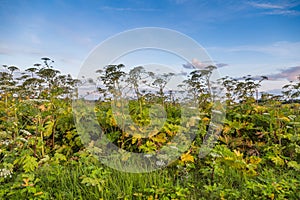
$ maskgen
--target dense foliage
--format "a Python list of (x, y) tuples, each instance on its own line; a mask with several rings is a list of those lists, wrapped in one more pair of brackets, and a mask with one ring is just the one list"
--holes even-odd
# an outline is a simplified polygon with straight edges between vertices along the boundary
[[(220, 79), (220, 83), (226, 88), (226, 118), (216, 145), (206, 157), (199, 157), (199, 152), (211, 120), (212, 100), (213, 95), (207, 86), (214, 67), (210, 66), (203, 70), (194, 70), (185, 81), (183, 91), (187, 91), (189, 100), (194, 102), (201, 117), (197, 119), (181, 119), (180, 103), (172, 91), (166, 91), (166, 85), (174, 74), (157, 75), (147, 71), (142, 67), (136, 67), (127, 73), (123, 71), (123, 65), (110, 65), (97, 72), (102, 83), (98, 90), (102, 95), (95, 103), (95, 114), (104, 134), (117, 146), (127, 151), (151, 154), (171, 142), (171, 139), (183, 129), (193, 133), (195, 137), (189, 149), (183, 152), (176, 161), (163, 169), (143, 174), (125, 173), (110, 168), (100, 162), (94, 153), (102, 150), (97, 147), (98, 136), (91, 130), (87, 137), (94, 138), (95, 143), (86, 143), (84, 138), (76, 131), (75, 122), (89, 124), (89, 119), (83, 115), (75, 118), (72, 109), (73, 92), (82, 82), (72, 78), (68, 75), (62, 75), (51, 66), (52, 60), (43, 57), (42, 64), (37, 64), (21, 73), (16, 66), (5, 66), (0, 73), (0, 183), (0, 199), (164, 199), (300, 199), (300, 104), (294, 101), (299, 97), (300, 79), (283, 87), (283, 96), (263, 94), (259, 100), (256, 94), (261, 82), (267, 77), (257, 80), (249, 76), (239, 80), (227, 77)], [(124, 89), (121, 81), (134, 92), (135, 97), (128, 101), (131, 120), (139, 126), (120, 126), (113, 110), (114, 106), (122, 110), (123, 103), (112, 100)], [(160, 123), (149, 119), (158, 111), (165, 109), (165, 124), (151, 136), (151, 130), (146, 130), (145, 125)], [(145, 91), (140, 87), (141, 83), (157, 90)], [(125, 153), (121, 159), (124, 164), (131, 159)], [(174, 147), (180, 150), (181, 146), (174, 143)], [(159, 105), (153, 108), (148, 105)], [(181, 141), (188, 139), (182, 136)], [(163, 116), (155, 116), (159, 119)]]

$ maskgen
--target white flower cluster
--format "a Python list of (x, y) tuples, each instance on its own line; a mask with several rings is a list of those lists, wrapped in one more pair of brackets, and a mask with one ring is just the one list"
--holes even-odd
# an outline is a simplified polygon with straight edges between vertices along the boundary
[(40, 103), (45, 102), (49, 102), (49, 100), (43, 99), (27, 99), (29, 100), (24, 100), (25, 103), (31, 103), (36, 102)]
[(29, 142), (24, 138), (19, 138), (19, 140), (25, 143)]
[(26, 134), (24, 135), (31, 136), (32, 135), (29, 131), (25, 130), (20, 130), (20, 132)]
[(0, 89), (16, 89), (19, 87), (16, 86), (6, 85), (2, 85), (1, 84)]
[(159, 166), (163, 166), (167, 164), (163, 161), (161, 160), (157, 160), (159, 161), (156, 161), (156, 165)]
[(2, 144), (7, 146), (12, 143), (10, 140), (5, 140), (1, 142)]
[(3, 168), (4, 169), (0, 169), (0, 177), (2, 177), (7, 178), (7, 177), (11, 178), (13, 173), (13, 172), (7, 169)]

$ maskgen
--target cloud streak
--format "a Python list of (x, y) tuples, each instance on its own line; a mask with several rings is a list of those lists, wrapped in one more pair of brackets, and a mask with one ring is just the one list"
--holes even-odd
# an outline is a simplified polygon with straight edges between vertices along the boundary
[(295, 10), (274, 10), (269, 12), (265, 12), (262, 14), (271, 15), (288, 15), (292, 16), (293, 14), (293, 16), (300, 15), (300, 12)]
[(151, 12), (160, 11), (159, 9), (147, 8), (140, 8), (124, 7), (117, 7), (103, 6), (105, 7), (101, 7), (100, 10), (115, 11), (121, 11), (119, 12), (125, 11), (140, 12)]
[(288, 2), (270, 3), (266, 3), (248, 2), (248, 3), (251, 7), (262, 10), (266, 10), (260, 14), (269, 15), (278, 15), (289, 16), (293, 16), (300, 15), (300, 12), (296, 10), (293, 9), (300, 4), (300, 2), (296, 2), (290, 1)]
[(281, 69), (279, 73), (266, 75), (269, 79), (270, 80), (286, 79), (290, 81), (294, 81), (298, 79), (297, 78), (300, 74), (300, 66), (295, 66), (293, 67), (288, 68), (284, 69)]
[(295, 42), (279, 41), (281, 42), (276, 42), (271, 44), (261, 45), (246, 45), (242, 46), (226, 47), (228, 48), (222, 47), (208, 47), (207, 49), (215, 51), (228, 52), (256, 52), (260, 53), (269, 54), (269, 55), (279, 57), (294, 58), (299, 60), (300, 44), (300, 42)]
[(194, 58), (193, 57), (192, 61), (182, 65), (185, 69), (203, 69), (208, 66), (211, 65), (213, 65), (212, 61), (199, 61), (198, 59)]
[(224, 67), (229, 66), (228, 64), (224, 63), (219, 63), (213, 64), (213, 62), (211, 61), (204, 61), (202, 62), (198, 60), (195, 57), (189, 64), (189, 62), (185, 64), (182, 64), (183, 68), (188, 69), (202, 69), (210, 65), (214, 65), (218, 68), (220, 68)]
[(223, 63), (217, 63), (216, 66), (217, 68), (221, 68), (224, 67), (229, 66), (229, 64)]
[(256, 8), (267, 9), (282, 9), (286, 8), (286, 5), (282, 5), (267, 3), (263, 3), (249, 2), (250, 5)]
[[(289, 81), (293, 81), (297, 80), (297, 78), (300, 74), (300, 66), (293, 66), (295, 67), (283, 68), (285, 69), (280, 69), (278, 73), (274, 73), (263, 75), (264, 76), (265, 76), (271, 81), (277, 81), (285, 79)], [(261, 80), (262, 78), (262, 76), (255, 76), (250, 77), (255, 80)], [(239, 77), (235, 79), (244, 79)]]
[(38, 49), (35, 49), (30, 47), (18, 46), (20, 47), (5, 45), (6, 44), (1, 44), (0, 47), (0, 55), (9, 55), (11, 56), (20, 54), (23, 55), (27, 55), (40, 56), (42, 55)]

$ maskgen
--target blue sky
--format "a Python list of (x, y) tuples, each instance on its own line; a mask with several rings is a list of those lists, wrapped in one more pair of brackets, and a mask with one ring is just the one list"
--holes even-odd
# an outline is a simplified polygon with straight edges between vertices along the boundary
[(1, 26), (0, 37), (0, 64), (15, 65), (23, 69), (27, 68), (40, 61), (40, 57), (49, 57), (55, 61), (55, 67), (64, 73), (70, 73), (76, 77), (83, 61), (95, 47), (109, 37), (129, 29), (145, 27), (159, 27), (172, 29), (180, 32), (192, 38), (205, 48), (215, 63), (222, 67), (218, 69), (223, 77), (227, 75), (237, 77), (250, 74), (254, 76), (259, 75), (267, 75), (273, 80), (268, 82), (263, 87), (264, 91), (276, 89), (291, 80), (295, 79), (300, 72), (300, 1), (290, 0), (251, 0), (247, 1), (229, 0), (213, 0), (209, 1), (199, 0), (151, 0), (147, 1), (129, 0), (101, 0), (97, 1), (73, 0), (56, 0), (50, 1), (30, 0), (0, 0), (0, 22)]

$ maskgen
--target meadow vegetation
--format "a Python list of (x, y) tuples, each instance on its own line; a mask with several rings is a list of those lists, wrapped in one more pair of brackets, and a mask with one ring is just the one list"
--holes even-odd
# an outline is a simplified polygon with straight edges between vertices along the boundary
[[(261, 84), (268, 77), (255, 78), (248, 76), (238, 79), (227, 77), (219, 79), (219, 83), (225, 88), (224, 94), (226, 98), (220, 100), (226, 105), (226, 114), (215, 145), (204, 158), (198, 155), (211, 122), (214, 93), (209, 87), (211, 74), (215, 67), (209, 66), (204, 69), (191, 72), (183, 84), (182, 95), (186, 102), (192, 102), (200, 118), (184, 118), (176, 91), (167, 91), (167, 83), (175, 74), (169, 73), (158, 75), (147, 71), (142, 67), (137, 67), (128, 72), (123, 71), (124, 65), (110, 65), (96, 72), (102, 85), (96, 89), (102, 95), (96, 100), (91, 101), (94, 106), (93, 112), (104, 135), (116, 146), (129, 152), (153, 154), (164, 146), (172, 144), (181, 154), (175, 161), (161, 169), (146, 173), (136, 173), (122, 172), (111, 168), (101, 163), (101, 138), (90, 124), (91, 120), (85, 112), (74, 115), (72, 104), (76, 95), (79, 100), (81, 95), (73, 92), (84, 82), (73, 78), (69, 75), (63, 75), (51, 66), (53, 62), (48, 58), (42, 58), (42, 63), (29, 68), (21, 73), (17, 67), (4, 65), (0, 77), (0, 199), (123, 199), (172, 200), (179, 199), (300, 199), (300, 105), (297, 101), (300, 96), (300, 79), (283, 87), (281, 97), (265, 93), (258, 97), (256, 94)], [(130, 118), (136, 125), (120, 124), (115, 109), (122, 111), (124, 102), (114, 100), (126, 86), (133, 91), (134, 97), (127, 101)], [(193, 139), (189, 148), (182, 150), (182, 146), (171, 140), (181, 132), (192, 132), (192, 135), (181, 134), (180, 141), (188, 141), (191, 135)], [(91, 129), (84, 137), (79, 134), (77, 124), (82, 124)], [(122, 165), (132, 161), (125, 152), (119, 159)], [(162, 157), (161, 160), (152, 160), (149, 164), (157, 165), (169, 161)], [(156, 116), (158, 111), (165, 109), (165, 116)], [(148, 124), (159, 128), (152, 130), (147, 130)], [(164, 119), (164, 123), (159, 127), (160, 119)], [(146, 88), (156, 88), (154, 92)], [(87, 80), (90, 84), (94, 80)], [(148, 87), (141, 87), (142, 83)], [(153, 107), (148, 105), (159, 105)]]

